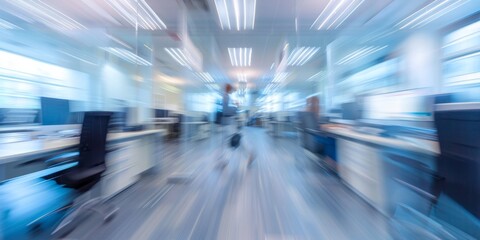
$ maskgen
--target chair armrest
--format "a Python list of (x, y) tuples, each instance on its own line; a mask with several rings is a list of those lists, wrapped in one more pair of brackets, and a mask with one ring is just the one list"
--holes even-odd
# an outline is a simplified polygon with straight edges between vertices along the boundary
[(419, 188), (412, 185), (408, 183), (397, 178), (394, 179), (394, 180), (403, 186), (414, 192), (423, 197), (427, 199), (432, 201), (436, 201), (437, 197), (432, 194)]

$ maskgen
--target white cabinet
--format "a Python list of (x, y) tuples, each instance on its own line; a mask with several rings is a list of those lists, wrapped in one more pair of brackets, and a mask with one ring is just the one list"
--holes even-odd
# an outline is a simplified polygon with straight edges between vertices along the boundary
[(372, 147), (359, 143), (343, 139), (338, 139), (337, 144), (338, 164), (339, 174), (343, 181), (354, 191), (385, 215), (387, 206), (386, 193), (384, 187), (385, 180), (384, 173), (384, 164), (381, 157), (381, 153), (380, 149)]

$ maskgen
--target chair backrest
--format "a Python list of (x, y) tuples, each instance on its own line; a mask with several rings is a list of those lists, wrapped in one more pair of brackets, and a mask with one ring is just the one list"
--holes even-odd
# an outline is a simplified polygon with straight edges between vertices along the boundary
[(84, 169), (100, 165), (105, 164), (106, 148), (106, 139), (108, 131), (108, 127), (111, 115), (111, 112), (86, 112), (83, 120), (82, 129), (80, 137), (79, 154), (79, 167)]
[(321, 147), (319, 143), (316, 141), (316, 137), (314, 135), (306, 133), (306, 129), (320, 130), (319, 129), (319, 124), (318, 119), (313, 112), (298, 112), (299, 123), (299, 129), (300, 127), (302, 133), (301, 134), (302, 143), (303, 147), (310, 151), (314, 153), (318, 153), (321, 151)]
[(438, 164), (438, 174), (446, 179), (445, 180), (442, 191), (478, 218), (480, 218), (480, 138), (480, 102), (475, 103), (461, 103), (437, 104), (434, 117), (441, 153)]

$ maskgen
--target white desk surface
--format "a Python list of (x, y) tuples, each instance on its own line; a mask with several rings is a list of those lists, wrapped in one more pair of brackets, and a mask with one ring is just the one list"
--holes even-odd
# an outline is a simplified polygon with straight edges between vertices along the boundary
[(430, 155), (436, 155), (440, 154), (438, 142), (434, 141), (427, 140), (409, 137), (393, 138), (389, 138), (357, 132), (346, 127), (342, 126), (328, 125), (330, 126), (322, 127), (322, 131), (323, 130), (329, 133), (343, 137), (355, 139), (362, 141), (371, 143), (382, 146), (415, 152), (423, 153)]
[[(4, 144), (0, 145), (0, 164), (8, 163), (16, 160), (20, 158), (28, 157), (50, 152), (57, 151), (64, 149), (72, 148), (79, 144), (79, 138), (78, 137), (74, 138), (48, 139), (38, 139), (29, 141), (19, 142)], [(165, 134), (167, 130), (160, 129), (150, 130), (132, 132), (109, 133), (107, 139), (108, 143), (125, 141), (148, 135), (155, 134)]]
[(203, 121), (199, 121), (197, 122), (181, 122), (181, 124), (190, 124), (195, 125), (195, 124), (199, 125), (200, 124), (207, 124), (210, 122)]
[(21, 131), (25, 132), (34, 131), (41, 129), (41, 126), (39, 125), (31, 125), (27, 126), (18, 126), (4, 127), (0, 127), (0, 133), (9, 132)]
[(155, 122), (178, 122), (178, 118), (174, 117), (163, 117), (161, 118), (152, 118), (151, 120)]

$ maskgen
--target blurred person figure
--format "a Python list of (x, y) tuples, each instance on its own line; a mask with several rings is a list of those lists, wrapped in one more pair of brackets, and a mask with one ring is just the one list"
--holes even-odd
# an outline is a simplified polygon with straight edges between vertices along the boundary
[[(236, 119), (238, 107), (238, 103), (233, 102), (230, 95), (234, 90), (232, 85), (226, 83), (225, 87), (225, 91), (223, 95), (221, 124), (222, 126), (222, 139), (221, 154), (220, 159), (224, 161), (224, 165), (228, 164), (228, 161), (226, 153), (228, 151), (232, 151), (233, 148), (241, 147), (244, 151), (248, 153), (248, 166), (252, 163), (255, 157), (254, 153), (251, 149), (247, 147), (244, 140), (242, 145), (241, 136), (239, 132), (240, 128), (237, 123)], [(231, 154), (227, 155), (231, 157)]]
[(320, 105), (319, 100), (317, 96), (314, 96), (307, 98), (307, 107), (306, 111), (309, 112), (313, 112), (318, 121), (319, 117), (320, 119)]

